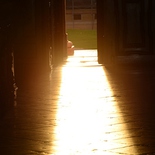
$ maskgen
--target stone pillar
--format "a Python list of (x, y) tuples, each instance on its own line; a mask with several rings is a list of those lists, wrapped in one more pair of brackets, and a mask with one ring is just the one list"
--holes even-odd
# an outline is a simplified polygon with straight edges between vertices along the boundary
[(113, 63), (113, 59), (115, 52), (115, 36), (116, 20), (115, 11), (114, 7), (115, 1), (111, 0), (101, 0), (103, 1), (97, 0), (97, 29), (98, 53), (98, 62), (102, 64), (108, 65)]
[(67, 47), (66, 48), (67, 41), (66, 34), (65, 17), (65, 0), (53, 0), (53, 24), (52, 22), (53, 28), (53, 61), (54, 65), (55, 65), (59, 64), (63, 62), (65, 55), (66, 57)]
[(50, 2), (49, 0), (36, 0), (36, 4), (35, 6), (36, 10), (35, 15), (35, 23), (36, 41), (36, 51), (38, 56), (38, 60), (39, 66), (42, 70), (48, 70), (49, 68), (49, 52), (52, 45), (51, 40), (51, 26), (50, 9), (51, 9)]

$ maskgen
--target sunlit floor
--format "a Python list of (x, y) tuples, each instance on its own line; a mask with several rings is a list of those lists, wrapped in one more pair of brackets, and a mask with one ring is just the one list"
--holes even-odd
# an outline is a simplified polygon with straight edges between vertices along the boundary
[[(122, 134), (127, 134), (126, 126), (122, 124), (124, 118), (119, 117), (120, 111), (116, 100), (108, 80), (106, 71), (103, 66), (99, 65), (97, 62), (97, 50), (85, 51), (80, 51), (76, 50), (74, 56), (69, 57), (66, 64), (62, 68), (62, 75), (60, 91), (60, 95), (59, 99), (57, 103), (57, 111), (56, 118), (57, 124), (54, 129), (55, 136), (53, 142), (54, 150), (53, 154), (58, 155), (101, 155), (116, 154), (117, 151), (113, 152), (112, 150), (120, 148), (125, 148), (129, 143), (132, 144), (132, 138), (127, 141), (119, 142), (112, 140), (114, 139)], [(132, 154), (134, 154), (136, 150), (132, 146)], [(117, 131), (118, 133), (112, 134), (113, 131)]]
[(114, 70), (98, 64), (97, 59), (97, 50), (75, 50), (74, 56), (69, 56), (63, 66), (58, 66), (53, 69), (50, 76), (37, 74), (37, 75), (28, 76), (24, 75), (25, 82), (24, 84), (18, 85), (17, 100), (16, 104), (10, 109), (8, 111), (0, 123), (0, 154), (5, 155), (121, 155), (151, 155), (155, 154), (155, 124), (154, 120), (155, 102), (155, 68), (146, 69), (142, 67), (135, 68), (131, 67), (124, 69), (121, 68)]

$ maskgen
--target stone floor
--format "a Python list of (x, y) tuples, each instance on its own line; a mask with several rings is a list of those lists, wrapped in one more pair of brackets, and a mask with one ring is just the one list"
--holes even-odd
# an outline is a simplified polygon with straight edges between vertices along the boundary
[(36, 78), (29, 78), (24, 86), (19, 86), (17, 98), (13, 108), (8, 110), (0, 125), (0, 154), (5, 155), (121, 155), (151, 155), (155, 154), (155, 70), (144, 66), (130, 67), (119, 67), (121, 66), (107, 67), (97, 64), (97, 55), (96, 50), (76, 50), (74, 56), (69, 57), (64, 65), (55, 67), (48, 76), (42, 75)]

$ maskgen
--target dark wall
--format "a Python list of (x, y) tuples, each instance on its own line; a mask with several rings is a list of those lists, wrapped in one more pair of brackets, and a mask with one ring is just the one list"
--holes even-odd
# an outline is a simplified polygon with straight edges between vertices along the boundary
[(14, 73), (12, 69), (13, 67), (13, 50), (12, 46), (13, 40), (13, 28), (14, 20), (13, 22), (14, 16), (14, 9), (12, 1), (6, 0), (7, 1), (2, 0), (1, 2), (0, 0), (0, 119), (2, 118), (8, 108), (9, 107), (13, 105), (14, 93), (14, 88), (15, 84), (14, 77)]
[(153, 0), (152, 1), (152, 14), (151, 23), (152, 27), (150, 28), (152, 28), (153, 38), (153, 51), (155, 55), (155, 1)]
[(135, 54), (138, 54), (142, 56), (149, 55), (153, 55), (155, 52), (155, 38), (155, 20), (154, 22), (155, 14), (154, 8), (155, 6), (155, 2), (151, 0), (130, 0), (126, 1), (120, 0), (102, 0), (104, 1), (97, 0), (97, 28), (98, 50), (98, 59), (99, 63), (106, 64), (112, 63), (114, 59), (118, 56), (127, 56)]
[(113, 0), (104, 0), (102, 1), (98, 0), (97, 3), (97, 36), (98, 56), (98, 60), (100, 64), (105, 63), (103, 64), (111, 63), (113, 56), (115, 53), (115, 40), (117, 36), (116, 31), (116, 27), (115, 4)]
[[(0, 3), (0, 76), (0, 112), (0, 116), (6, 104), (2, 100), (4, 101), (13, 97), (14, 83), (16, 82), (19, 88), (23, 86), (31, 83), (33, 86), (33, 81), (43, 75), (47, 75), (50, 70), (50, 65), (60, 65), (67, 56), (67, 43), (65, 23), (65, 8), (66, 0), (13, 0), (1, 0)], [(12, 68), (14, 65), (14, 74)], [(49, 66), (49, 64), (49, 58), (51, 62)], [(13, 58), (12, 52), (15, 56)]]
[[(17, 13), (17, 17), (16, 28), (19, 28), (16, 38), (15, 49), (15, 56), (16, 62), (15, 60), (16, 79), (21, 78), (20, 75), (27, 74), (22, 72), (26, 70), (28, 74), (33, 75), (41, 72), (46, 73), (49, 71), (50, 67), (49, 65), (59, 64), (63, 62), (64, 58), (66, 55), (66, 44), (67, 44), (66, 40), (65, 17), (65, 0), (29, 0), (22, 3), (22, 1), (18, 3), (18, 7), (25, 7), (18, 11), (22, 14)], [(50, 64), (48, 63), (50, 58)], [(18, 26), (19, 20), (20, 22)]]
[[(52, 63), (57, 64), (62, 63), (65, 57), (67, 57), (67, 40), (66, 36), (65, 17), (65, 10), (66, 0), (56, 0), (58, 1), (52, 0), (13, 0), (15, 1), (7, 0), (6, 1), (2, 0), (0, 3), (0, 27), (5, 24), (7, 28), (8, 22), (11, 26), (5, 31), (10, 35), (12, 39), (12, 45), (14, 50), (15, 60), (15, 66), (16, 76), (19, 77), (24, 69), (27, 70), (31, 70), (27, 66), (31, 64), (31, 68), (36, 67), (39, 71), (42, 67), (42, 70), (49, 70), (49, 51), (52, 56)], [(37, 69), (32, 69), (33, 71)]]

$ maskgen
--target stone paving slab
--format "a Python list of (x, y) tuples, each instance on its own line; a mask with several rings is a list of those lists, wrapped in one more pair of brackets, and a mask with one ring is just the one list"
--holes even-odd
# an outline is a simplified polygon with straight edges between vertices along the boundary
[(29, 81), (28, 85), (19, 86), (17, 102), (14, 107), (7, 112), (0, 125), (0, 154), (9, 155), (121, 155), (151, 155), (155, 154), (155, 80), (155, 71), (153, 68), (129, 67), (106, 67), (97, 64), (97, 55), (96, 50), (86, 51), (76, 50), (74, 56), (69, 57), (65, 64), (54, 69), (48, 77), (45, 75), (41, 75), (34, 80)]

